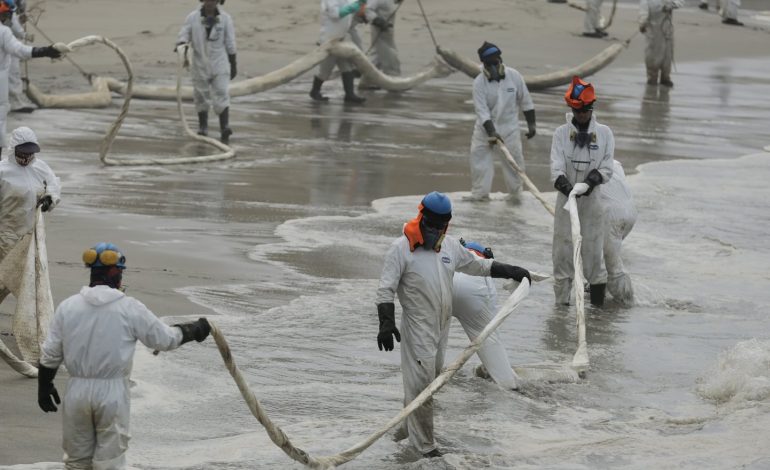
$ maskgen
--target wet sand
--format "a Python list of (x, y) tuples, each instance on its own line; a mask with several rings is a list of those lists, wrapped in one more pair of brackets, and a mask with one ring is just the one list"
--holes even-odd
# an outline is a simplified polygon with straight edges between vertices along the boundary
[[(96, 153), (101, 135), (118, 107), (91, 111), (44, 110), (28, 115), (11, 115), (8, 128), (27, 124), (39, 133), (44, 158), (63, 179), (64, 203), (47, 218), (49, 258), (55, 303), (76, 292), (88, 277), (79, 260), (82, 250), (98, 241), (113, 240), (125, 250), (129, 259), (128, 290), (159, 315), (211, 315), (210, 311), (191, 303), (178, 289), (188, 286), (238, 284), (281, 276), (279, 269), (249, 261), (248, 253), (255, 245), (277, 241), (273, 229), (286, 219), (341, 211), (366, 212), (371, 200), (385, 196), (419, 194), (438, 186), (447, 191), (468, 190), (467, 152), (473, 119), (468, 79), (458, 73), (402, 95), (377, 92), (363, 108), (342, 107), (340, 84), (327, 85), (333, 102), (317, 107), (306, 98), (310, 74), (304, 79), (262, 95), (233, 100), (234, 143), (240, 155), (234, 162), (165, 168), (121, 169), (100, 167)], [(676, 56), (681, 71), (673, 76), (678, 86), (664, 99), (657, 90), (645, 90), (642, 60), (643, 40), (638, 35), (615, 63), (592, 79), (614, 107), (611, 114), (623, 119), (626, 107), (647, 106), (647, 127), (619, 134), (625, 141), (619, 146), (632, 165), (660, 159), (741, 155), (767, 137), (728, 126), (723, 139), (710, 147), (713, 154), (692, 154), (708, 145), (657, 139), (660, 134), (675, 134), (682, 115), (671, 115), (667, 102), (688, 97), (687, 80), (703, 71), (723, 70), (725, 88), (738, 90), (743, 80), (726, 58), (766, 56), (769, 25), (746, 18), (747, 29), (720, 25), (718, 17), (693, 8), (694, 3), (676, 14)], [(470, 57), (485, 38), (499, 44), (507, 63), (525, 73), (542, 73), (577, 64), (609, 45), (609, 41), (579, 38), (583, 14), (560, 3), (485, 1), (482, 13), (478, 5), (456, 0), (424, 3), (439, 42)], [(179, 25), (191, 8), (191, 2), (110, 2), (76, 2), (48, 4), (40, 26), (53, 38), (68, 41), (90, 33), (107, 35), (128, 52), (140, 83), (172, 83), (175, 59), (171, 51)], [(279, 67), (309, 51), (317, 37), (317, 4), (229, 1), (225, 8), (235, 16), (239, 43), (239, 77), (258, 75)], [(44, 415), (35, 404), (36, 383), (0, 366), (0, 466), (60, 459), (60, 415)], [(186, 142), (179, 128), (173, 103), (134, 103), (131, 116), (113, 148), (117, 155), (197, 153), (209, 150)], [(530, 175), (546, 191), (550, 132), (563, 121), (562, 89), (536, 94), (540, 135), (524, 147)], [(397, 38), (405, 74), (429, 62), (433, 48), (416, 4), (406, 3), (398, 15)], [(35, 83), (66, 92), (83, 85), (75, 69), (65, 63), (39, 60), (29, 65)], [(72, 57), (88, 71), (120, 77), (122, 71), (112, 55), (96, 49)], [(635, 32), (636, 5), (621, 3), (610, 36), (622, 40)], [(360, 277), (376, 277), (380, 266), (353, 262), (346, 268)], [(0, 307), (0, 331), (8, 332), (9, 304)], [(616, 83), (601, 83), (614, 70), (625, 71)], [(265, 306), (285, 300), (266, 292)], [(709, 140), (712, 132), (706, 129), (693, 133)], [(755, 75), (748, 78), (747, 87), (762, 81)], [(61, 391), (66, 380), (60, 376), (56, 381)], [(494, 190), (503, 189), (498, 177)], [(697, 116), (697, 102), (690, 111)]]

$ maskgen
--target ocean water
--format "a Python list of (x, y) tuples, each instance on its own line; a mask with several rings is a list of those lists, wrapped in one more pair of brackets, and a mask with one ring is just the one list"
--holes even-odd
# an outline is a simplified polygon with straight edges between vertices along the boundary
[[(435, 430), (443, 458), (422, 460), (406, 441), (394, 442), (388, 434), (345, 468), (370, 469), (647, 468), (770, 468), (770, 347), (769, 309), (770, 155), (759, 150), (770, 142), (769, 105), (758, 98), (770, 94), (770, 66), (766, 60), (728, 60), (717, 63), (679, 64), (673, 91), (644, 87), (642, 69), (609, 69), (594, 77), (600, 98), (596, 116), (613, 128), (617, 142), (616, 157), (624, 163), (640, 216), (624, 247), (624, 261), (635, 285), (636, 304), (626, 309), (610, 301), (604, 309), (587, 308), (587, 340), (591, 367), (585, 379), (575, 383), (528, 382), (517, 394), (473, 375), (474, 357), (436, 397)], [(254, 115), (235, 114), (240, 158), (208, 167), (101, 169), (84, 157), (58, 160), (72, 189), (73, 211), (117, 208), (146, 217), (168, 216), (221, 223), (222, 238), (233, 237), (252, 226), (259, 239), (246, 252), (251, 263), (271, 266), (277, 275), (243, 284), (214, 282), (182, 288), (183, 295), (219, 314), (211, 317), (227, 337), (238, 365), (269, 415), (297, 445), (315, 456), (335, 454), (358, 442), (401, 410), (402, 390), (398, 352), (379, 352), (376, 345), (377, 323), (374, 296), (385, 249), (415, 212), (422, 194), (435, 189), (446, 191), (455, 203), (450, 234), (492, 246), (497, 259), (549, 274), (551, 268), (552, 217), (528, 194), (515, 206), (497, 192), (488, 204), (462, 201), (468, 189), (467, 152), (473, 118), (467, 83), (454, 78), (398, 96), (376, 95), (365, 108), (312, 107), (300, 99), (304, 84), (287, 86), (241, 102), (255, 105)], [(301, 469), (272, 444), (241, 398), (211, 341), (158, 356), (138, 347), (133, 375), (131, 465), (140, 469)], [(552, 284), (543, 280), (499, 330), (512, 364), (568, 365), (576, 348), (575, 309), (554, 308)], [(560, 90), (535, 94), (540, 136), (525, 145), (529, 173), (544, 191), (548, 191), (548, 150), (553, 129), (564, 121)], [(453, 324), (447, 355), (448, 364), (468, 342), (463, 330)], [(135, 123), (122, 144), (145, 133), (161, 141), (155, 130)], [(90, 133), (87, 119), (82, 131), (59, 130), (74, 139)], [(10, 468), (62, 468), (53, 463)], [(149, 113), (153, 105), (138, 103), (138, 113)], [(109, 178), (93, 178), (106, 170)]]

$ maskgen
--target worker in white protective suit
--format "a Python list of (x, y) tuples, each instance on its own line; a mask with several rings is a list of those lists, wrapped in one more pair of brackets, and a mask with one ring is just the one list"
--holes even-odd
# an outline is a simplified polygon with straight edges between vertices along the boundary
[(614, 299), (625, 305), (632, 305), (634, 296), (632, 283), (630, 277), (625, 271), (621, 255), (621, 245), (632, 229), (636, 222), (638, 213), (634, 203), (632, 194), (626, 180), (624, 171), (619, 161), (615, 160), (614, 163), (612, 176), (607, 183), (602, 186), (601, 196), (607, 215), (607, 230), (605, 234), (603, 251), (605, 265), (607, 272), (607, 289)]
[(9, 74), (11, 57), (16, 57), (20, 59), (25, 59), (43, 57), (58, 58), (62, 54), (52, 46), (42, 47), (34, 47), (26, 45), (16, 39), (10, 27), (15, 7), (13, 0), (0, 0), (0, 125), (0, 147), (6, 147), (6, 127), (7, 115), (10, 109), (9, 98)]
[[(9, 79), (9, 96), (10, 112), (29, 113), (34, 111), (35, 106), (27, 97), (24, 90), (21, 74), (21, 66), (20, 59), (15, 56), (10, 56)], [(10, 27), (15, 37), (21, 41), (29, 42), (33, 41), (33, 35), (26, 32), (22, 24), (26, 19), (25, 8), (26, 10), (26, 2), (20, 1), (16, 2), (17, 9), (12, 16)]]
[[(41, 151), (38, 140), (34, 132), (29, 127), (19, 127), (12, 132), (9, 141), (9, 145), (14, 154), (0, 161), (0, 260), (4, 259), (17, 242), (34, 228), (37, 216), (37, 206), (44, 212), (49, 212), (60, 202), (61, 194), (60, 180), (46, 163), (35, 155)], [(6, 288), (0, 286), (0, 302), (10, 293)]]
[(177, 46), (189, 43), (193, 51), (191, 70), (194, 90), (193, 96), (198, 118), (199, 126), (198, 135), (208, 136), (208, 114), (210, 106), (219, 117), (220, 131), (220, 139), (222, 143), (229, 144), (229, 139), (233, 132), (229, 124), (229, 108), (230, 104), (229, 83), (237, 74), (235, 27), (231, 16), (217, 5), (223, 4), (225, 0), (201, 0), (203, 5), (189, 14), (177, 37)]
[(503, 64), (501, 57), (501, 50), (495, 45), (485, 41), (477, 53), (482, 63), (481, 73), (474, 78), (472, 94), (476, 118), (470, 149), (470, 166), (472, 182), (471, 200), (485, 200), (489, 198), (494, 174), (494, 154), (503, 160), (503, 176), (511, 198), (517, 199), (521, 190), (521, 180), (499, 150), (494, 147), (501, 140), (507, 147), (520, 168), (525, 169), (519, 126), (519, 110), (523, 111), (528, 126), (527, 139), (533, 138), (536, 133), (536, 122), (534, 105), (524, 79), (518, 71)]
[[(722, 23), (737, 26), (744, 26), (744, 23), (737, 20), (739, 7), (741, 6), (740, 0), (715, 0), (715, 7), (720, 15), (722, 16)], [(699, 8), (703, 10), (709, 10), (709, 4), (708, 0), (700, 0), (699, 4)]]
[[(457, 318), (468, 337), (472, 341), (476, 339), (497, 313), (497, 292), (493, 280), (489, 277), (470, 276), (462, 273), (455, 273), (453, 280), (453, 294), (452, 315)], [(519, 378), (512, 368), (507, 356), (505, 348), (496, 330), (486, 339), (477, 353), (485, 370), (498, 385), (509, 390), (519, 390)], [(474, 255), (484, 259), (494, 259), (492, 249), (472, 241), (466, 242), (461, 238), (460, 243)]]
[(603, 256), (606, 217), (600, 193), (602, 185), (612, 178), (615, 142), (611, 129), (597, 122), (593, 110), (593, 104), (596, 99), (593, 86), (575, 76), (565, 95), (565, 100), (572, 111), (566, 115), (567, 122), (556, 129), (551, 145), (551, 180), (558, 191), (555, 216), (552, 252), (555, 300), (558, 305), (569, 305), (574, 276), (573, 249), (569, 211), (563, 209), (572, 190), (578, 195), (577, 204), (581, 230), (582, 242), (581, 255), (585, 279), (590, 283), (590, 303), (596, 306), (603, 306), (607, 277)]
[(736, 26), (744, 26), (743, 22), (738, 21), (738, 16), (739, 8), (741, 4), (740, 0), (721, 0), (722, 5), (720, 11), (722, 18), (722, 23), (724, 24)]
[[(139, 301), (125, 295), (121, 288), (125, 257), (116, 246), (110, 243), (100, 243), (84, 252), (83, 260), (91, 272), (89, 286), (60, 303), (56, 310), (46, 339), (42, 347), (38, 377), (38, 403), (43, 412), (56, 412), (58, 404), (62, 403), (64, 464), (66, 469), (88, 469), (113, 470), (126, 468), (126, 453), (130, 436), (129, 422), (130, 406), (130, 377), (137, 340), (149, 347), (164, 351), (171, 350), (191, 340), (203, 341), (210, 333), (210, 326), (205, 318), (171, 327), (161, 321)], [(61, 401), (52, 380), (63, 362), (70, 376), (65, 395)]]
[(647, 85), (657, 85), (659, 74), (660, 85), (672, 87), (671, 70), (674, 48), (673, 10), (682, 6), (681, 0), (640, 0), (639, 13), (639, 31), (646, 36), (645, 61), (647, 73)]
[(584, 37), (601, 38), (608, 36), (608, 33), (603, 30), (600, 25), (602, 0), (586, 0), (586, 10), (584, 18), (584, 30), (582, 34)]
[[(340, 40), (351, 41), (350, 32), (354, 15), (356, 15), (365, 8), (366, 0), (321, 0), (321, 25), (319, 45), (332, 40)], [(335, 66), (340, 70), (345, 95), (344, 102), (354, 104), (362, 104), (366, 99), (355, 94), (353, 66), (349, 60), (329, 56), (320, 63), (318, 71), (314, 78), (313, 84), (309, 94), (313, 100), (323, 102), (329, 99), (321, 93), (322, 83), (330, 78)]]
[[(378, 346), (380, 350), (391, 351), (394, 347), (393, 337), (400, 342), (401, 334), (396, 326), (394, 297), (397, 293), (403, 310), (401, 325), (403, 336), (401, 355), (405, 405), (409, 403), (435, 379), (442, 367), (452, 312), (452, 284), (455, 271), (477, 276), (490, 276), (496, 278), (510, 278), (520, 282), (524, 277), (531, 279), (528, 271), (522, 268), (475, 256), (463, 247), (456, 239), (445, 235), (451, 216), (451, 202), (446, 195), (435, 191), (422, 198), (417, 217), (404, 225), (403, 235), (393, 242), (387, 252), (376, 296), (379, 323)], [(436, 457), (441, 455), (435, 444), (433, 429), (433, 403), (430, 399), (406, 419), (405, 430), (413, 446), (426, 457)]]
[(372, 63), (386, 75), (395, 76), (401, 75), (400, 63), (394, 35), (395, 17), (395, 13), (402, 0), (368, 0), (365, 15), (371, 26)]

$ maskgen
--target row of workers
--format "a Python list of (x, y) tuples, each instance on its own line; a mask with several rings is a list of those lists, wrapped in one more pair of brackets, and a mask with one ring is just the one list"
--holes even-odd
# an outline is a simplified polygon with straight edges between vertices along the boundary
[[(230, 99), (228, 89), (229, 83), (237, 74), (235, 27), (231, 16), (220, 7), (224, 0), (200, 0), (202, 5), (187, 16), (177, 38), (177, 45), (189, 43), (192, 50), (191, 72), (194, 91), (193, 95), (199, 123), (198, 134), (208, 135), (208, 119), (210, 108), (218, 116), (221, 142), (228, 143), (233, 132), (229, 122)], [(372, 60), (376, 67), (390, 75), (400, 75), (400, 64), (394, 36), (395, 15), (401, 0), (321, 0), (321, 27), (319, 44), (335, 39), (352, 41), (363, 48), (355, 26), (364, 21), (371, 24)], [(34, 48), (23, 45), (19, 40), (30, 39), (21, 27), (19, 19), (26, 18), (15, 0), (0, 0), (0, 21), (5, 27), (0, 27), (0, 83), (7, 86), (0, 86), (0, 126), (4, 126), (9, 108), (9, 86), (19, 101), (21, 86), (19, 60), (34, 57), (57, 57), (61, 54), (52, 47)], [(646, 37), (645, 61), (649, 84), (673, 85), (670, 74), (673, 57), (673, 32), (672, 11), (681, 6), (682, 0), (640, 0), (639, 27)], [(331, 75), (336, 65), (341, 74), (346, 102), (361, 103), (366, 100), (356, 94), (354, 85), (355, 69), (349, 60), (330, 56), (321, 63), (314, 77), (310, 95), (315, 101), (329, 100), (321, 92), (322, 85)], [(598, 37), (606, 35), (598, 26), (598, 10), (602, 0), (589, 0), (584, 35)], [(724, 11), (734, 12), (736, 0), (726, 0)], [(737, 20), (726, 20), (727, 24), (738, 24)], [(30, 109), (25, 105), (20, 105), (21, 109)]]
[[(185, 329), (190, 327), (202, 340), (207, 333), (207, 322), (201, 320), (177, 333), (160, 324), (139, 302), (124, 296), (119, 290), (126, 259), (114, 245), (101, 244), (86, 252), (83, 259), (91, 269), (90, 286), (58, 306), (40, 366), (39, 402), (44, 411), (54, 411), (59, 398), (52, 382), (59, 364), (65, 363), (77, 386), (69, 386), (65, 399), (64, 436), (65, 460), (75, 469), (79, 463), (98, 462), (108, 468), (121, 468), (128, 437), (128, 377), (135, 340), (157, 349), (170, 349), (195, 336), (184, 336)], [(511, 278), (520, 282), (530, 274), (524, 269), (495, 261), (491, 251), (474, 242), (464, 244), (445, 235), (451, 216), (451, 203), (445, 195), (433, 192), (423, 199), (417, 217), (405, 225), (404, 234), (388, 249), (377, 298), (380, 329), (377, 340), (381, 349), (393, 350), (393, 338), (402, 339), (395, 323), (394, 296), (397, 292), (403, 309), (401, 329), (404, 333), (402, 360), (406, 403), (412, 400), (441, 370), (450, 316), (456, 316), (471, 339), (479, 335), (496, 311), (496, 293), (490, 277)], [(602, 205), (598, 195), (605, 195), (607, 218), (617, 222), (605, 237), (605, 262), (611, 273), (611, 263), (618, 262), (618, 296), (632, 294), (630, 282), (623, 272), (619, 254), (620, 243), (633, 225), (635, 214), (626, 215), (630, 194), (618, 166), (603, 188), (591, 191), (599, 182), (596, 175), (606, 158), (611, 135), (607, 127), (597, 138), (590, 134), (597, 126), (590, 112), (594, 97), (591, 85), (578, 81), (566, 94), (575, 115), (571, 128), (560, 127), (556, 134), (571, 134), (572, 147), (556, 151), (565, 166), (554, 181), (562, 199), (581, 184), (580, 177), (584, 176), (580, 207), (585, 239), (599, 226), (586, 210)], [(10, 141), (16, 158), (0, 161), (0, 231), (3, 243), (2, 256), (33, 226), (36, 207), (48, 212), (61, 200), (58, 179), (47, 164), (35, 156), (41, 150), (34, 132), (24, 127), (13, 130)], [(478, 354), (491, 375), (501, 386), (515, 390), (519, 385), (499, 338), (491, 336)], [(416, 448), (431, 457), (441, 454), (435, 447), (432, 429), (432, 407), (428, 403), (408, 419), (400, 435), (409, 436)], [(569, 302), (569, 287), (559, 275), (559, 267), (571, 277), (571, 239), (556, 240), (559, 234), (567, 234), (556, 221), (554, 240), (554, 267), (557, 303)], [(92, 344), (80, 333), (93, 330), (123, 331), (120, 342), (113, 338)], [(595, 152), (595, 159), (584, 155), (600, 142), (605, 152)], [(477, 277), (454, 275), (455, 270)], [(94, 406), (108, 400), (112, 406)], [(91, 410), (85, 419), (82, 406)], [(86, 352), (77, 344), (89, 344)], [(99, 322), (93, 314), (99, 311)]]

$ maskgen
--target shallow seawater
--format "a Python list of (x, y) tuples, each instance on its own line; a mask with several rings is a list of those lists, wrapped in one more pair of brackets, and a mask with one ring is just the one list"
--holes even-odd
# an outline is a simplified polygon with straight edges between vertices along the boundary
[[(407, 444), (386, 436), (345, 467), (365, 469), (594, 468), (768, 468), (770, 459), (770, 330), (767, 324), (770, 273), (769, 214), (770, 155), (758, 151), (770, 142), (767, 122), (770, 106), (756, 97), (770, 94), (770, 64), (765, 60), (726, 60), (719, 63), (679, 64), (673, 91), (643, 87), (643, 69), (609, 69), (592, 78), (598, 90), (597, 118), (612, 127), (617, 141), (616, 157), (625, 164), (640, 216), (624, 247), (624, 260), (637, 293), (636, 305), (626, 309), (610, 301), (606, 309), (587, 309), (590, 370), (578, 383), (528, 383), (518, 395), (472, 375), (475, 356), (437, 396), (435, 424), (443, 459), (422, 460)], [(253, 227), (260, 239), (247, 253), (254, 265), (272, 264), (277, 274), (270, 280), (239, 285), (214, 283), (182, 289), (192, 301), (213, 309), (243, 374), (268, 413), (296, 445), (314, 455), (330, 455), (354, 445), (401, 410), (402, 393), (398, 353), (377, 351), (374, 295), (385, 249), (415, 212), (422, 194), (435, 189), (448, 192), (455, 206), (450, 233), (492, 246), (497, 259), (549, 274), (551, 268), (552, 219), (529, 194), (516, 206), (497, 193), (488, 204), (462, 201), (469, 186), (467, 155), (473, 118), (468, 82), (455, 77), (400, 95), (376, 93), (364, 107), (318, 106), (306, 102), (304, 82), (235, 102), (237, 160), (202, 166), (120, 169), (97, 167), (94, 157), (67, 153), (65, 141), (95, 143), (107, 110), (84, 116), (79, 129), (62, 129), (53, 165), (60, 165), (75, 204), (85, 208), (113, 208), (141, 214), (221, 222), (222, 238), (238, 238), (245, 227)], [(139, 347), (133, 375), (131, 465), (143, 469), (187, 468), (196, 469), (300, 468), (271, 443), (244, 403), (211, 342), (156, 356)], [(575, 309), (555, 309), (551, 282), (540, 282), (499, 331), (513, 364), (568, 365), (576, 348)], [(539, 136), (524, 145), (529, 174), (542, 190), (548, 191), (548, 153), (553, 130), (564, 121), (561, 90), (535, 94)], [(207, 149), (185, 145), (178, 131), (165, 131), (174, 115), (170, 104), (136, 103), (137, 113), (160, 116), (155, 123), (133, 125), (114, 146), (117, 153), (136, 146), (193, 153)], [(449, 363), (468, 342), (463, 330), (453, 324), (447, 357)], [(147, 138), (163, 145), (150, 147)]]

